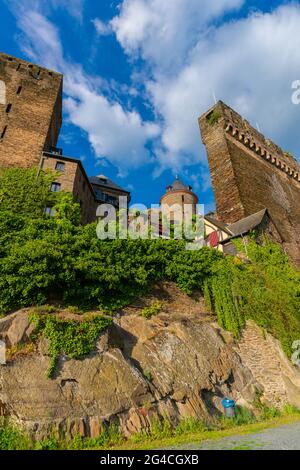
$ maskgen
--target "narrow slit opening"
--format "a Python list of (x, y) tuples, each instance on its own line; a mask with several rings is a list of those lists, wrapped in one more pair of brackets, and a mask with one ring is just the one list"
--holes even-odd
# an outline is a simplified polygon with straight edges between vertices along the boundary
[(7, 126), (5, 126), (1, 134), (1, 137), (0, 138), (3, 139), (5, 135), (7, 130)]

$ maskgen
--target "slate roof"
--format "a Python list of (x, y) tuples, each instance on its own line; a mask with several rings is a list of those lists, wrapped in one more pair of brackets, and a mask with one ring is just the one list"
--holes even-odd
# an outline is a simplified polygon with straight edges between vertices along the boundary
[(176, 191), (179, 190), (186, 190), (190, 191), (192, 190), (191, 186), (188, 186), (183, 183), (182, 182), (179, 178), (178, 175), (173, 183), (174, 184), (169, 185), (167, 189), (170, 190)]
[(236, 236), (242, 235), (250, 232), (260, 225), (263, 221), (266, 214), (268, 214), (268, 213), (267, 209), (264, 209), (260, 211), (247, 217), (242, 219), (235, 223), (229, 225), (228, 228), (232, 233)]
[(92, 185), (98, 186), (103, 188), (112, 189), (123, 192), (129, 194), (130, 194), (130, 192), (122, 188), (116, 184), (104, 175), (100, 175), (102, 176), (98, 176), (90, 177), (89, 180)]
[(210, 216), (207, 215), (203, 218), (212, 224), (216, 226), (216, 227), (225, 232), (229, 235), (233, 235), (233, 234), (229, 229), (228, 224), (225, 224), (225, 223), (214, 218)]

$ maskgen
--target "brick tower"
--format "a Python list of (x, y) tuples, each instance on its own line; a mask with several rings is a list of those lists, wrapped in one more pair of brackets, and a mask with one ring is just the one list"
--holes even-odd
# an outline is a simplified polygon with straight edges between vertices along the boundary
[(295, 262), (300, 266), (300, 166), (295, 159), (261, 134), (237, 113), (221, 101), (198, 119), (203, 141), (206, 147), (211, 174), (218, 218), (226, 223), (233, 223), (244, 217), (250, 216), (266, 207), (281, 233), (284, 242), (284, 248)]
[(59, 74), (32, 64), (28, 62), (0, 53), (0, 83), (1, 87), (0, 112), (0, 167), (29, 167), (39, 164), (42, 151), (47, 151), (56, 146), (62, 120), (62, 87), (63, 77)]
[(198, 203), (198, 198), (196, 194), (192, 191), (192, 187), (186, 185), (182, 183), (177, 176), (173, 184), (167, 187), (167, 192), (162, 196), (160, 201), (162, 209), (162, 214), (169, 218), (174, 222), (177, 220), (181, 220), (184, 214), (185, 208), (189, 207), (192, 214), (196, 214), (196, 207)]

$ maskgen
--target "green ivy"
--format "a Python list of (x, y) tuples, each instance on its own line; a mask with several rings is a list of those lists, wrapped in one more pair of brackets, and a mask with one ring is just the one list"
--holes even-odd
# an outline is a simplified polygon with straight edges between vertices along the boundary
[(156, 315), (159, 314), (162, 308), (162, 307), (161, 303), (157, 301), (158, 302), (154, 302), (151, 306), (147, 307), (144, 308), (141, 312), (141, 316), (142, 316), (147, 319), (151, 318), (151, 317)]
[(112, 324), (112, 319), (101, 316), (88, 317), (83, 319), (83, 321), (77, 321), (65, 320), (52, 315), (41, 315), (37, 313), (30, 314), (30, 321), (34, 324), (35, 328), (31, 336), (34, 341), (42, 334), (49, 341), (48, 352), (51, 360), (47, 375), (50, 379), (54, 375), (59, 355), (63, 353), (70, 358), (77, 359), (82, 359), (87, 355), (91, 353), (94, 348), (95, 343), (101, 332)]
[(253, 320), (266, 331), (279, 339), (286, 353), (290, 355), (293, 341), (300, 338), (300, 273), (290, 265), (287, 255), (277, 245), (265, 240), (262, 245), (258, 245), (254, 240), (250, 240), (246, 248), (240, 241), (236, 242), (238, 251), (243, 252), (248, 258), (248, 263), (241, 262), (238, 258), (227, 257), (221, 260), (215, 267), (214, 274), (207, 279), (204, 291), (206, 302), (217, 315), (218, 323), (224, 328), (231, 331), (237, 339), (246, 320)]
[(218, 122), (222, 115), (221, 115), (220, 111), (216, 110), (214, 110), (207, 116), (207, 120), (210, 126), (212, 126), (216, 124)]

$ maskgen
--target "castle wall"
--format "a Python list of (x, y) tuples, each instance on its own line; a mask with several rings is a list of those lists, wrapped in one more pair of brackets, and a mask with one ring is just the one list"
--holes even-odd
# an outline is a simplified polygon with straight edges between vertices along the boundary
[(62, 75), (39, 67), (25, 61), (0, 53), (0, 81), (5, 82), (6, 94), (6, 103), (0, 103), (0, 167), (30, 167), (39, 163), (42, 151), (56, 146), (62, 120)]
[(228, 223), (232, 223), (267, 207), (284, 240), (283, 246), (295, 262), (300, 265), (300, 166), (292, 157), (285, 153), (276, 145), (267, 139), (239, 115), (220, 101), (214, 108), (200, 118), (199, 122), (203, 141), (206, 146), (216, 204), (218, 218)]
[[(80, 164), (74, 160), (71, 159), (55, 157), (51, 156), (43, 155), (43, 159), (41, 165), (43, 171), (52, 171), (57, 173), (57, 176), (54, 181), (61, 184), (61, 191), (71, 192), (74, 196), (75, 201), (79, 202), (81, 206), (81, 222), (84, 224), (90, 223), (96, 220), (96, 214), (97, 204), (95, 200), (93, 192), (88, 179)], [(64, 163), (64, 171), (58, 172), (56, 168), (57, 161)]]

